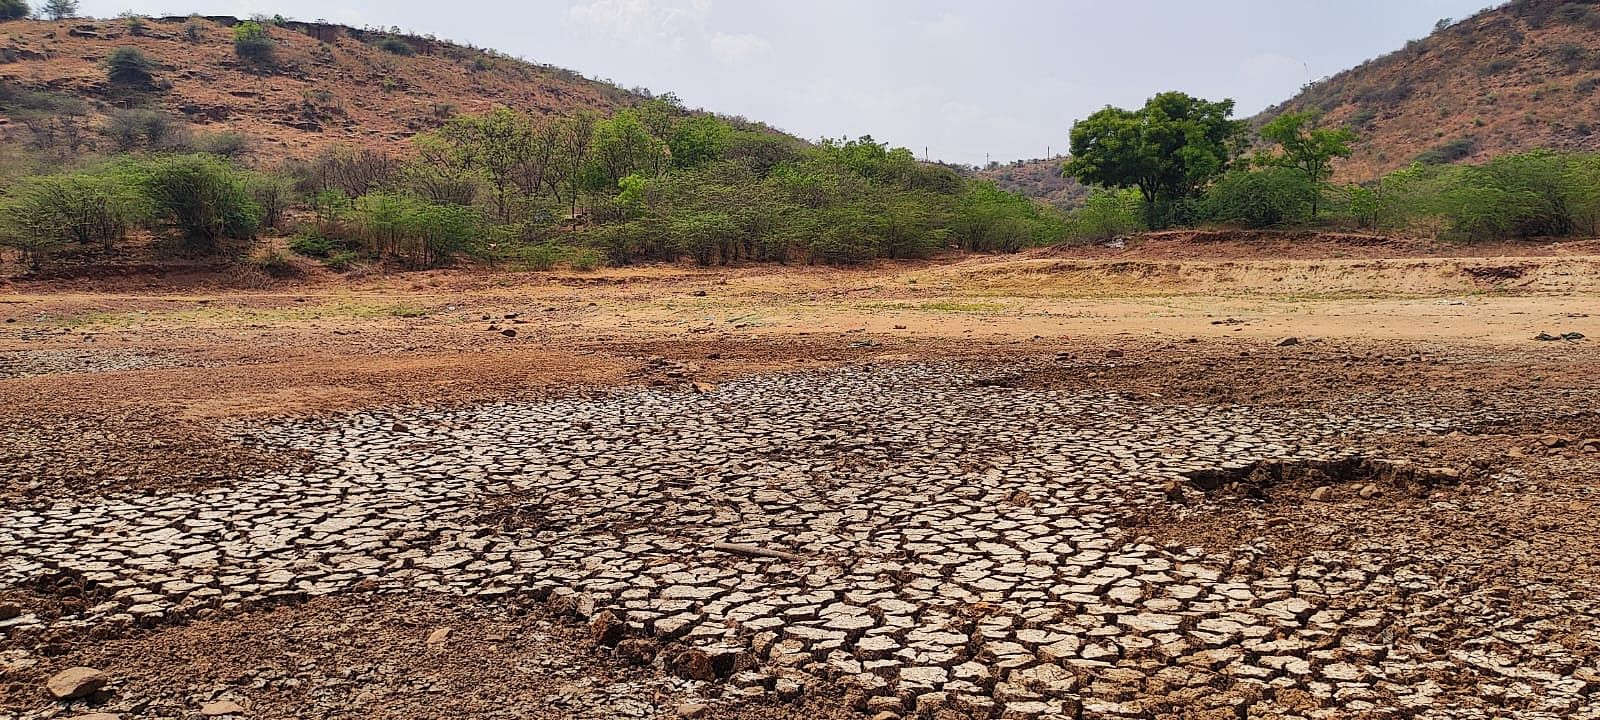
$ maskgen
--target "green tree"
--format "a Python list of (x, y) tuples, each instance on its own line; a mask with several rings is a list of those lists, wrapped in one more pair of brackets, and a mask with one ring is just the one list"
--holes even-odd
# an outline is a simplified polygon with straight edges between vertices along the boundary
[(156, 68), (155, 64), (139, 49), (129, 46), (115, 48), (108, 56), (106, 62), (108, 79), (114, 84), (132, 88), (147, 88), (153, 83), (153, 74)]
[(721, 157), (727, 150), (732, 129), (728, 124), (714, 117), (700, 116), (680, 121), (666, 140), (671, 153), (672, 167), (680, 169), (694, 168)]
[(662, 168), (665, 155), (663, 142), (652, 136), (636, 112), (624, 109), (609, 119), (598, 122), (595, 127), (590, 152), (593, 189), (616, 188), (623, 178), (635, 173), (646, 172), (656, 176)]
[(506, 107), (498, 107), (485, 115), (464, 115), (453, 118), (437, 131), (416, 137), (416, 143), (423, 158), (436, 166), (481, 174), (494, 195), (495, 213), (503, 222), (510, 219), (511, 200), (519, 187), (518, 176), (535, 157), (537, 133), (529, 117)]
[(1321, 193), (1333, 173), (1332, 161), (1336, 158), (1349, 158), (1352, 153), (1350, 144), (1358, 138), (1349, 128), (1315, 128), (1316, 115), (1310, 112), (1294, 113), (1282, 113), (1264, 125), (1259, 132), (1262, 138), (1279, 146), (1277, 152), (1257, 154), (1256, 164), (1263, 167), (1285, 167), (1297, 169), (1305, 174), (1316, 191), (1312, 199), (1310, 215), (1313, 220), (1319, 216)]
[(1243, 129), (1243, 123), (1230, 119), (1234, 105), (1232, 100), (1213, 102), (1172, 91), (1155, 96), (1139, 111), (1108, 107), (1075, 124), (1071, 132), (1071, 160), (1065, 165), (1064, 172), (1090, 185), (1118, 188), (1138, 188), (1147, 206), (1147, 219), (1151, 227), (1161, 227), (1172, 220), (1179, 202), (1196, 196), (1209, 182), (1227, 170), (1234, 155), (1235, 144)]
[(52, 20), (58, 20), (77, 16), (79, 9), (79, 0), (46, 0), (43, 10), (44, 14)]
[(16, 20), (28, 18), (32, 12), (31, 8), (25, 0), (0, 0), (0, 21)]

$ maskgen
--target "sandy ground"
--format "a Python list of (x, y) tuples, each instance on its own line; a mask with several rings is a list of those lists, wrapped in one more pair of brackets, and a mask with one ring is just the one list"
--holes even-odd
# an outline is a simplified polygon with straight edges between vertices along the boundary
[[(153, 495), (227, 485), (258, 473), (314, 466), (312, 458), (241, 444), (233, 429), (265, 418), (326, 416), (370, 408), (471, 406), (480, 402), (586, 396), (628, 386), (705, 387), (772, 371), (942, 360), (1006, 369), (1015, 385), (1073, 392), (1117, 392), (1146, 402), (1305, 408), (1356, 413), (1388, 403), (1442, 409), (1515, 408), (1515, 419), (1471, 437), (1393, 436), (1389, 451), (1466, 466), (1512, 468), (1532, 479), (1515, 493), (1468, 486), (1440, 499), (1347, 499), (1335, 510), (1303, 500), (1310, 488), (1289, 482), (1269, 491), (1285, 501), (1260, 504), (1219, 492), (1212, 513), (1165, 512), (1131, 520), (1129, 529), (1222, 548), (1264, 537), (1279, 555), (1302, 556), (1365, 537), (1393, 535), (1450, 548), (1513, 542), (1516, 553), (1491, 557), (1509, 576), (1592, 578), (1600, 479), (1583, 440), (1599, 437), (1595, 340), (1535, 341), (1537, 334), (1600, 336), (1600, 256), (1591, 245), (1461, 249), (1346, 240), (1315, 245), (1161, 238), (1119, 251), (1099, 248), (887, 265), (871, 269), (662, 267), (524, 274), (455, 270), (351, 280), (320, 272), (267, 289), (237, 290), (206, 277), (135, 277), (0, 285), (0, 497), (16, 508), (130, 493)], [(181, 681), (161, 702), (196, 707), (268, 675), (292, 677), (306, 668), (268, 667), (305, 654), (319, 683), (390, 654), (410, 658), (362, 676), (389, 699), (363, 709), (379, 717), (580, 716), (559, 703), (592, 709), (633, 701), (669, 713), (709, 692), (647, 670), (631, 670), (543, 607), (445, 606), (414, 598), (337, 596), (299, 605), (212, 616), (108, 639), (63, 634), (10, 647), (0, 686), (0, 711), (43, 717), (42, 677), (71, 663), (120, 667), (124, 696)], [(807, 717), (851, 713), (845, 699), (817, 690), (801, 702), (713, 707), (714, 717)], [(253, 693), (265, 716), (341, 717), (335, 689), (288, 695)], [(451, 625), (495, 648), (418, 646), (427, 629)], [(582, 685), (473, 672), (484, 659), (498, 666), (533, 665)], [(450, 701), (439, 705), (425, 687), (396, 691), (395, 677), (414, 677), (427, 664)]]

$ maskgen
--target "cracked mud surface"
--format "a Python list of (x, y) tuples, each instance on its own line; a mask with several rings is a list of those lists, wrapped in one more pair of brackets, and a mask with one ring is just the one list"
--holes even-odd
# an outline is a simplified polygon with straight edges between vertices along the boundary
[[(0, 625), (11, 673), (38, 673), (77, 638), (162, 637), (280, 605), (343, 603), (348, 612), (453, 602), (489, 617), (519, 607), (555, 628), (590, 623), (593, 641), (665, 671), (624, 693), (646, 717), (702, 695), (718, 713), (785, 712), (783, 701), (836, 697), (830, 712), (939, 717), (1599, 717), (1600, 606), (1581, 566), (1508, 576), (1507, 548), (1398, 540), (1406, 519), (1298, 552), (1268, 552), (1255, 533), (1281, 533), (1297, 511), (1310, 528), (1324, 506), (1307, 503), (1253, 525), (1258, 507), (1206, 495), (1189, 479), (1268, 462), (1326, 464), (1389, 451), (1405, 463), (1404, 439), (1448, 437), (1526, 421), (1527, 402), (1430, 405), (1394, 401), (1339, 409), (1156, 403), (1105, 390), (1036, 388), (1001, 369), (935, 364), (902, 364), (746, 377), (699, 394), (681, 389), (625, 390), (594, 398), (494, 404), (455, 410), (368, 411), (326, 420), (255, 424), (235, 431), (261, 452), (290, 451), (312, 458), (309, 471), (265, 473), (199, 491), (9, 504), (0, 539), (0, 599), (19, 611)], [(1378, 490), (1406, 513), (1445, 515), (1529, 486), (1525, 473), (1467, 468), (1468, 491), (1394, 481)], [(270, 672), (226, 689), (262, 717), (403, 712), (372, 698), (332, 706), (285, 698)], [(150, 702), (131, 686), (87, 704), (131, 718), (192, 716), (198, 704)], [(623, 716), (621, 700), (562, 707), (550, 693), (503, 714), (528, 717)], [(21, 717), (44, 717), (63, 708), (16, 684), (0, 700)], [(1558, 472), (1592, 472), (1592, 454), (1553, 459)], [(752, 557), (751, 548), (794, 556)]]

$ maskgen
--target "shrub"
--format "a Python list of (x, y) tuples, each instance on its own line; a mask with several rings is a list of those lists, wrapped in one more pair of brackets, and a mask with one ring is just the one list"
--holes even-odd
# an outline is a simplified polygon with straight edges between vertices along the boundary
[(1255, 228), (1273, 227), (1304, 222), (1311, 218), (1311, 210), (1318, 188), (1303, 171), (1295, 168), (1276, 167), (1251, 171), (1237, 171), (1225, 175), (1206, 191), (1200, 202), (1200, 215), (1209, 221)]
[(156, 66), (143, 52), (136, 48), (128, 46), (115, 48), (108, 56), (106, 62), (108, 79), (114, 84), (134, 88), (144, 88), (152, 85)]
[(129, 33), (133, 35), (141, 35), (147, 28), (147, 23), (144, 17), (130, 12), (125, 12), (120, 15), (126, 20)]
[(247, 267), (260, 272), (270, 277), (279, 279), (299, 276), (299, 270), (288, 256), (277, 250), (264, 255), (248, 257), (244, 263)]
[(235, 26), (233, 30), (234, 47), (236, 54), (240, 59), (259, 65), (268, 65), (273, 62), (275, 43), (261, 24), (254, 21), (246, 21)]
[(410, 57), (415, 54), (415, 48), (408, 42), (401, 38), (393, 36), (388, 36), (377, 41), (376, 46), (382, 50), (397, 55)]
[(352, 268), (358, 261), (360, 257), (357, 253), (349, 251), (333, 253), (324, 261), (325, 265), (336, 272), (344, 272)]
[(236, 159), (248, 154), (251, 150), (253, 142), (249, 136), (242, 133), (230, 131), (223, 131), (201, 135), (196, 139), (194, 146), (195, 150), (202, 153), (214, 155), (231, 159)]
[(1417, 157), (1417, 162), (1427, 165), (1440, 165), (1452, 163), (1471, 156), (1476, 151), (1476, 139), (1464, 137), (1449, 142), (1424, 152)]
[(215, 251), (219, 240), (225, 238), (252, 239), (260, 225), (261, 209), (249, 195), (239, 172), (221, 159), (204, 155), (183, 155), (151, 161), (145, 167), (145, 187), (157, 215), (172, 225), (196, 250)]
[(251, 172), (244, 175), (244, 185), (249, 196), (261, 210), (260, 221), (263, 228), (276, 229), (281, 223), (284, 213), (294, 201), (293, 183), (291, 179), (271, 174)]
[(134, 179), (111, 171), (101, 171), (27, 177), (9, 191), (0, 219), (7, 236), (20, 240), (19, 247), (48, 248), (70, 241), (82, 244), (98, 244), (110, 251), (115, 241), (125, 238), (128, 230), (149, 217), (149, 203)]
[(1091, 193), (1084, 206), (1068, 214), (1068, 234), (1072, 237), (1083, 240), (1106, 241), (1141, 229), (1143, 215), (1142, 198), (1136, 189), (1121, 190), (1097, 190)]
[(163, 150), (180, 149), (188, 143), (187, 131), (162, 112), (149, 109), (127, 109), (113, 112), (101, 129), (102, 134), (112, 141), (116, 148), (124, 152), (140, 148), (147, 148)]
[(303, 233), (289, 240), (288, 245), (290, 251), (303, 256), (315, 258), (327, 258), (336, 253), (345, 251), (346, 247), (342, 242), (331, 239), (313, 230)]
[(579, 248), (572, 251), (568, 256), (568, 263), (573, 270), (583, 272), (593, 271), (601, 265), (602, 260), (600, 252), (590, 248)]
[(414, 267), (430, 266), (468, 248), (479, 232), (481, 219), (475, 210), (466, 206), (434, 203), (412, 196), (390, 193), (374, 193), (357, 199), (355, 216), (358, 239), (373, 255), (387, 255), (399, 258)]
[(30, 16), (32, 11), (30, 7), (25, 0), (0, 0), (0, 21), (24, 19)]
[(197, 18), (192, 18), (184, 24), (183, 35), (188, 42), (199, 43), (204, 39), (204, 27), (201, 21)]
[(1487, 77), (1500, 74), (1515, 68), (1517, 64), (1516, 60), (1509, 58), (1498, 58), (1482, 66), (1479, 70), (1479, 75)]

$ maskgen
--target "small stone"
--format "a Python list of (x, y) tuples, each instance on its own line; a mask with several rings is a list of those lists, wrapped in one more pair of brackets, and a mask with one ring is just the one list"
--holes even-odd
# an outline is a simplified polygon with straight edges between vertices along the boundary
[(1376, 485), (1368, 484), (1361, 488), (1358, 494), (1363, 499), (1371, 499), (1380, 495), (1381, 491)]
[(705, 651), (695, 648), (689, 648), (668, 657), (666, 664), (668, 670), (677, 676), (687, 679), (708, 682), (716, 680), (716, 674), (710, 658)]
[(47, 689), (52, 696), (59, 700), (71, 700), (88, 696), (103, 688), (109, 681), (109, 676), (103, 672), (93, 668), (80, 666), (70, 668), (54, 675), (47, 682)]
[(1182, 484), (1176, 481), (1170, 481), (1163, 485), (1163, 492), (1169, 501), (1180, 503), (1184, 502), (1185, 498), (1185, 493)]
[(1329, 486), (1322, 486), (1315, 489), (1310, 495), (1310, 499), (1317, 502), (1330, 502), (1333, 496), (1333, 488)]
[(16, 604), (10, 603), (0, 603), (0, 621), (9, 620), (19, 617), (22, 613), (22, 608)]
[(654, 660), (657, 653), (657, 645), (653, 640), (635, 638), (620, 641), (617, 645), (616, 650), (617, 656), (625, 661), (638, 665), (650, 665)]
[(1112, 349), (1106, 351), (1105, 356), (1108, 358), (1121, 358), (1125, 355), (1123, 351), (1118, 349)]
[(66, 720), (122, 720), (121, 714), (97, 712), (70, 717)]
[(214, 717), (243, 714), (246, 712), (245, 708), (233, 701), (224, 699), (209, 703), (202, 706), (201, 710), (201, 714), (207, 717)]
[(615, 645), (622, 639), (627, 626), (613, 613), (608, 610), (597, 614), (590, 624), (591, 639), (598, 645), (609, 647)]
[(708, 705), (700, 703), (687, 703), (677, 706), (675, 713), (676, 717), (688, 719), (705, 717), (709, 712), (710, 709)]
[(427, 646), (436, 646), (444, 644), (449, 638), (453, 631), (451, 627), (441, 627), (431, 632), (426, 639)]
[(518, 335), (518, 331), (514, 329), (510, 328), (506, 328), (499, 333), (508, 338), (513, 338)]
[(1299, 345), (1301, 341), (1298, 337), (1290, 336), (1277, 340), (1274, 344), (1275, 347), (1289, 347)]

